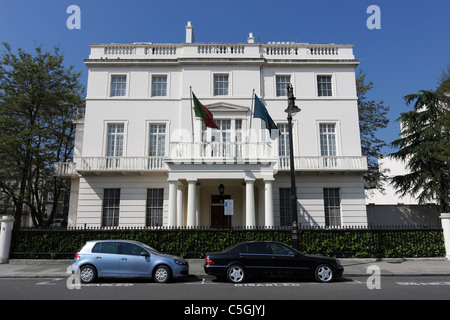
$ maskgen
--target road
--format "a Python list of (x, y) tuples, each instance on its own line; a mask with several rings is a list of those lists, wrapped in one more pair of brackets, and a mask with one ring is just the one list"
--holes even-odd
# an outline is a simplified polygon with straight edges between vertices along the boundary
[(247, 301), (258, 300), (258, 304), (264, 304), (264, 300), (357, 300), (419, 300), (433, 300), (450, 299), (450, 276), (399, 277), (393, 276), (380, 277), (377, 287), (368, 277), (360, 277), (344, 278), (330, 284), (322, 284), (311, 281), (287, 281), (253, 282), (236, 285), (230, 283), (217, 281), (210, 277), (202, 278), (192, 276), (186, 279), (167, 284), (159, 284), (149, 281), (128, 279), (120, 281), (115, 280), (103, 281), (94, 284), (82, 285), (77, 288), (69, 289), (68, 284), (75, 284), (70, 278), (28, 278), (0, 279), (0, 300), (168, 300), (185, 300), (182, 306), (186, 305), (191, 306), (191, 302), (195, 304), (195, 300), (224, 300), (239, 301), (242, 305)]

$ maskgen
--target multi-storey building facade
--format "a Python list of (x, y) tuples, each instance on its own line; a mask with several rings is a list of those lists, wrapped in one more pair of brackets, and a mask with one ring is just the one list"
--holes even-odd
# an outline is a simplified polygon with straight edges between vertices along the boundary
[[(286, 84), (292, 84), (297, 104), (302, 110), (293, 119), (293, 143), (298, 203), (298, 221), (304, 225), (367, 225), (362, 173), (367, 169), (366, 159), (361, 153), (354, 68), (358, 65), (351, 45), (287, 43), (258, 44), (251, 33), (245, 43), (194, 43), (193, 28), (189, 22), (186, 28), (186, 43), (162, 44), (143, 43), (92, 45), (89, 58), (84, 61), (89, 70), (85, 113), (76, 119), (76, 137), (73, 162), (56, 164), (57, 175), (72, 177), (69, 226), (224, 226), (230, 222), (234, 226), (269, 226), (290, 225), (290, 203), (289, 146), (286, 109), (287, 105)], [(254, 93), (261, 99), (280, 130), (271, 137), (260, 119), (253, 117)], [(210, 129), (193, 113), (192, 92), (212, 114), (218, 129)], [(224, 215), (224, 199), (233, 199), (233, 216)], [(224, 188), (220, 194), (218, 188), (221, 184)]]

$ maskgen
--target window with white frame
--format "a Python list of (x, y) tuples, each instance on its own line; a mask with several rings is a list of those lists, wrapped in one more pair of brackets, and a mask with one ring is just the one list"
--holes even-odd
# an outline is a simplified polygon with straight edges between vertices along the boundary
[(325, 220), (325, 226), (341, 226), (341, 218), (340, 199), (340, 195), (339, 188), (324, 188), (323, 191), (324, 202)]
[(289, 85), (291, 83), (290, 79), (290, 75), (277, 75), (276, 78), (276, 96), (287, 96), (287, 85)]
[(216, 74), (215, 73), (213, 83), (214, 81), (214, 94), (215, 96), (220, 95), (228, 95), (229, 93), (229, 75), (227, 74)]
[(321, 156), (336, 156), (337, 152), (336, 151), (336, 125), (334, 124), (320, 124), (319, 128), (320, 134), (320, 146)]
[(107, 125), (107, 131), (106, 155), (108, 157), (119, 157), (123, 155), (124, 132), (124, 123), (112, 123)]
[(204, 142), (202, 150), (203, 156), (222, 157), (233, 157), (242, 156), (243, 152), (242, 135), (242, 119), (215, 119), (214, 121), (219, 129), (215, 129), (207, 128), (203, 121), (202, 124), (202, 141)]
[(111, 87), (110, 96), (112, 97), (121, 96), (125, 96), (126, 94), (126, 90), (127, 76), (125, 75), (112, 75), (111, 78)]
[(102, 212), (102, 227), (111, 226), (118, 226), (119, 222), (120, 200), (120, 189), (114, 188), (116, 189), (104, 189), (103, 199)]
[(278, 150), (279, 157), (280, 156), (290, 156), (289, 136), (288, 125), (289, 124), (278, 123), (277, 125), (279, 129)]
[(280, 226), (291, 226), (292, 222), (291, 207), (291, 188), (279, 188), (279, 199), (280, 221)]
[(163, 222), (163, 214), (164, 192), (164, 188), (156, 188), (154, 189), (147, 189), (147, 193), (146, 216), (146, 226), (162, 226)]
[(319, 97), (326, 96), (332, 96), (332, 79), (331, 75), (318, 75), (317, 78), (317, 83), (318, 95)]
[(155, 75), (153, 76), (152, 77), (152, 96), (167, 96), (167, 75)]
[(320, 136), (320, 151), (323, 158), (323, 167), (334, 167), (337, 165), (337, 161), (336, 157), (337, 153), (336, 138), (336, 124), (320, 124), (319, 128)]
[(165, 156), (166, 140), (166, 124), (150, 124), (149, 127), (149, 148), (148, 155), (151, 156)]

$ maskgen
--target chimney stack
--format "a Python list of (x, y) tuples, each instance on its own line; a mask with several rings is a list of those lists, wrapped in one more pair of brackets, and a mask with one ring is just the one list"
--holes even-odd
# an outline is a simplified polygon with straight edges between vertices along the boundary
[(193, 26), (191, 25), (191, 21), (189, 21), (187, 22), (186, 31), (186, 43), (191, 43), (195, 42), (194, 34), (193, 30)]
[(255, 43), (255, 37), (254, 39), (253, 34), (254, 33), (250, 32), (248, 37), (247, 39), (247, 43)]

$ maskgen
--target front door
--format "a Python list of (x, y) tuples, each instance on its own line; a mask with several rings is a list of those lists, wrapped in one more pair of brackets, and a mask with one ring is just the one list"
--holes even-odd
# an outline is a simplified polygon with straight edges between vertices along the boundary
[(211, 202), (211, 227), (225, 228), (231, 225), (231, 216), (228, 216), (224, 215), (224, 200), (227, 199), (231, 199), (231, 195), (212, 195)]

